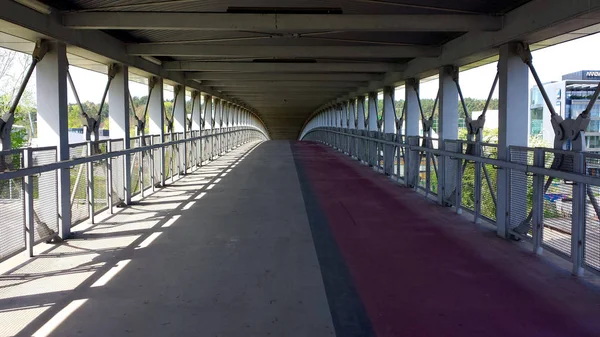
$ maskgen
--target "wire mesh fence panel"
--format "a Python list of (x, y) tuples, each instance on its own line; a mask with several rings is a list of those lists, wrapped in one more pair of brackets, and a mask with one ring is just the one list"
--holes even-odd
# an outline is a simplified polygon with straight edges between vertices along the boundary
[[(544, 226), (543, 239), (543, 244), (567, 256), (570, 256), (571, 248), (572, 207), (573, 201), (572, 191), (573, 187), (572, 183), (567, 181), (552, 177), (544, 177), (543, 206), (543, 222)], [(557, 170), (563, 170), (569, 172), (573, 172), (573, 155), (568, 153), (559, 152), (555, 153), (551, 149), (544, 152), (544, 164), (545, 168), (551, 168)]]
[[(165, 149), (165, 180), (171, 178), (173, 173), (173, 146), (166, 146)], [(165, 142), (169, 142), (173, 139), (172, 135), (168, 134), (167, 133), (164, 137)]]
[[(97, 214), (104, 211), (108, 208), (108, 193), (107, 195), (108, 173), (107, 160), (100, 160), (92, 163), (93, 170), (94, 192), (94, 213)], [(107, 153), (107, 145), (106, 140), (98, 143), (94, 154), (102, 154)]]
[[(70, 193), (71, 215), (71, 225), (75, 225), (89, 218), (90, 217), (88, 204), (88, 189), (87, 168), (87, 164), (80, 164), (72, 167), (70, 171)], [(70, 158), (72, 159), (86, 157), (88, 156), (87, 149), (87, 143), (81, 144), (70, 144)]]
[[(141, 164), (142, 156), (141, 152), (136, 152), (129, 157), (131, 162), (130, 166), (131, 172), (130, 171), (131, 181), (131, 186), (132, 184), (131, 191), (133, 197), (141, 192), (140, 173)], [(140, 138), (136, 137), (131, 139), (131, 143), (130, 148), (138, 148), (140, 145)]]
[[(187, 160), (185, 163), (185, 169), (186, 171), (192, 168), (194, 160), (195, 146), (195, 141), (186, 141), (186, 156)], [(193, 138), (195, 135), (195, 131), (191, 131), (186, 133), (186, 137), (189, 139)]]
[[(154, 170), (153, 172), (154, 176), (154, 184), (160, 184), (161, 180), (161, 156), (162, 150), (159, 148), (157, 148), (153, 150), (153, 155), (152, 159)], [(154, 135), (152, 136), (153, 144), (157, 144), (161, 143), (160, 136), (161, 135)]]
[(425, 153), (421, 153), (419, 156), (420, 160), (419, 170), (418, 179), (418, 187), (424, 190), (426, 186), (426, 175), (427, 159)]
[[(533, 191), (533, 177), (524, 172), (515, 170), (510, 170), (509, 197), (509, 229), (514, 233), (527, 240), (530, 240), (532, 235), (532, 219)], [(533, 149), (521, 147), (511, 147), (509, 149), (509, 160), (514, 163), (526, 165), (533, 165)]]
[[(491, 221), (495, 224), (496, 218), (497, 196), (497, 171), (495, 166), (490, 164), (482, 164), (481, 181), (481, 215)], [(482, 157), (496, 159), (498, 153), (496, 144), (482, 144), (481, 149), (481, 153)]]
[(463, 160), (461, 168), (463, 170), (462, 175), (462, 195), (461, 204), (463, 208), (474, 213), (475, 209), (475, 163), (470, 161)]
[[(178, 169), (179, 174), (184, 173), (186, 168), (186, 154), (187, 146), (189, 145), (187, 141), (183, 143), (179, 143), (177, 146), (178, 150), (178, 162), (177, 160), (178, 165), (176, 165), (176, 169)], [(185, 137), (183, 133), (179, 133), (178, 135), (178, 139), (185, 139)]]
[[(375, 144), (376, 148), (376, 160), (377, 168), (381, 170), (384, 170), (384, 164), (385, 166), (384, 159), (384, 144), (378, 142)], [(375, 132), (375, 136), (377, 140), (378, 139), (384, 140), (384, 134), (381, 132)], [(335, 134), (339, 136), (341, 135), (337, 134)], [(338, 139), (338, 143), (339, 145), (339, 141)]]
[[(462, 160), (457, 160), (446, 156), (445, 163), (447, 166), (451, 167), (450, 174), (447, 174), (445, 180), (445, 192), (444, 201), (449, 204), (453, 206), (457, 206), (456, 196), (457, 180), (456, 175), (458, 169), (462, 170)], [(445, 140), (444, 144), (444, 148), (446, 151), (453, 152), (457, 153), (462, 152), (462, 145), (456, 141), (452, 140)], [(451, 174), (453, 171), (454, 175)]]
[[(585, 210), (586, 210), (585, 225), (584, 259), (585, 265), (600, 272), (600, 210), (598, 205), (600, 198), (600, 185), (588, 185), (587, 188)], [(600, 177), (600, 155), (594, 154), (586, 154), (585, 159), (585, 171), (586, 175)]]
[[(2, 218), (0, 226), (0, 260), (25, 248), (25, 235), (24, 231), (25, 219), (25, 210), (23, 182), (23, 178), (0, 180), (0, 203)], [(21, 149), (0, 152), (0, 172), (17, 170), (23, 168), (23, 151)]]
[[(33, 201), (35, 233), (34, 238), (35, 241), (41, 240), (47, 238), (58, 231), (58, 178), (57, 171), (43, 172), (33, 178), (34, 186)], [(57, 158), (57, 151), (55, 147), (51, 149), (32, 149), (32, 154), (33, 162), (35, 166), (45, 165), (55, 163)]]
[[(112, 206), (122, 203), (125, 199), (124, 170), (124, 165), (123, 156), (110, 158), (111, 162), (112, 187), (111, 185), (112, 193)], [(124, 149), (124, 140), (111, 140), (111, 151), (120, 151)]]
[[(148, 151), (143, 151), (142, 155), (142, 159), (143, 167), (142, 166), (143, 183), (142, 188), (145, 190), (152, 188), (152, 163), (151, 152), (152, 150), (146, 150)], [(152, 136), (145, 136), (143, 145), (148, 146), (152, 144)]]

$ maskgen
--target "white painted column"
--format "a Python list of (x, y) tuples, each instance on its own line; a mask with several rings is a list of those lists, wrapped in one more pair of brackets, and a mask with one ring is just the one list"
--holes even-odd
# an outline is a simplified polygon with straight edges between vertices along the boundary
[[(445, 66), (440, 69), (439, 76), (439, 108), (438, 131), (439, 140), (438, 145), (442, 150), (445, 139), (454, 140), (458, 139), (458, 90), (453, 76), (458, 76), (458, 68), (453, 66)], [(443, 204), (454, 194), (456, 185), (457, 161), (441, 156), (437, 158), (439, 162), (438, 169), (438, 203)]]
[(212, 96), (206, 94), (205, 98), (205, 102), (206, 102), (204, 111), (205, 129), (206, 134), (204, 152), (207, 160), (212, 160), (213, 136), (212, 136), (214, 128), (213, 127), (214, 100)]
[(149, 119), (149, 130), (150, 134), (155, 135), (161, 135), (161, 142), (164, 142), (164, 131), (165, 127), (164, 118), (164, 103), (163, 82), (162, 78), (155, 77), (152, 79), (154, 82), (154, 86), (150, 90), (152, 91), (149, 103), (148, 111)]
[[(187, 116), (185, 97), (185, 86), (180, 85), (176, 85), (174, 88), (174, 104), (175, 104), (173, 112), (173, 129), (175, 133), (183, 132), (183, 139), (187, 138), (186, 114)], [(179, 164), (180, 172), (187, 172), (187, 148), (188, 144), (184, 143), (180, 143), (176, 148), (180, 154), (177, 158), (179, 158)], [(183, 149), (183, 151), (179, 150)]]
[[(150, 90), (152, 91), (150, 98), (148, 109), (149, 121), (149, 133), (152, 135), (159, 135), (160, 142), (164, 144), (165, 138), (164, 100), (163, 83), (162, 78), (155, 77), (149, 80), (154, 83), (153, 86)], [(157, 166), (160, 172), (160, 182), (161, 186), (165, 186), (166, 176), (166, 152), (164, 147), (161, 149), (159, 158), (154, 157), (154, 165)]]
[[(499, 120), (498, 143), (498, 160), (509, 160), (508, 148), (512, 145), (521, 146), (527, 146), (528, 140), (528, 119), (529, 69), (516, 52), (517, 43), (510, 43), (500, 47), (499, 70)], [(509, 237), (509, 229), (518, 226), (518, 222), (526, 217), (525, 211), (527, 202), (527, 184), (525, 175), (511, 177), (510, 182), (513, 188), (509, 188), (509, 171), (505, 169), (497, 169), (497, 184), (498, 201), (497, 210), (497, 234), (505, 239)]]
[[(395, 136), (395, 112), (394, 99), (395, 89), (392, 87), (385, 87), (383, 94), (383, 131), (385, 140), (389, 141), (393, 141)], [(386, 175), (392, 175), (394, 170), (394, 159), (395, 147), (391, 145), (384, 145), (384, 171)]]
[(371, 92), (368, 96), (369, 103), (368, 106), (368, 130), (371, 131), (378, 131), (377, 123), (378, 119), (377, 112), (377, 92)]
[(384, 133), (389, 134), (395, 134), (396, 130), (395, 129), (395, 121), (396, 115), (394, 103), (394, 99), (395, 89), (392, 87), (385, 87), (383, 97), (384, 102), (383, 107), (383, 113)]
[[(362, 136), (366, 136), (367, 132), (366, 130), (365, 109), (365, 96), (357, 96), (357, 118), (358, 124), (357, 128), (358, 132), (357, 133)], [(366, 162), (367, 158), (366, 157), (366, 146), (367, 142), (363, 139), (358, 139), (357, 144), (357, 159), (362, 162)]]
[[(130, 121), (130, 110), (128, 81), (128, 67), (124, 65), (115, 65), (117, 68), (117, 72), (111, 83), (109, 90), (109, 117), (110, 139), (124, 139), (123, 149), (130, 149), (130, 132), (131, 128)], [(124, 198), (123, 202), (128, 205), (131, 204), (131, 155), (125, 155), (123, 162), (123, 194)]]
[(201, 129), (202, 125), (201, 124), (202, 115), (201, 117), (202, 109), (201, 96), (200, 92), (196, 91), (192, 91), (192, 98), (194, 101), (193, 105), (192, 120), (192, 130), (196, 131)]
[[(368, 96), (368, 123), (369, 137), (374, 138), (378, 137), (378, 133), (379, 129), (378, 127), (377, 104), (377, 92), (370, 92)], [(373, 141), (368, 142), (369, 149), (368, 162), (370, 166), (377, 167), (378, 155), (378, 147), (377, 143)]]
[[(348, 129), (351, 134), (357, 134), (356, 115), (356, 100), (357, 99), (353, 98), (348, 101)], [(356, 138), (350, 137), (349, 142), (349, 154), (352, 158), (356, 156), (357, 148), (357, 143)]]
[[(419, 128), (420, 118), (419, 101), (415, 90), (419, 90), (419, 80), (415, 79), (408, 79), (405, 83), (405, 102), (406, 106), (405, 113), (405, 129), (407, 142), (411, 145), (418, 145)], [(417, 151), (405, 151), (405, 184), (408, 186), (416, 186), (420, 165), (419, 155)]]
[[(40, 144), (57, 147), (57, 161), (69, 160), (68, 123), (67, 90), (67, 71), (68, 65), (66, 53), (66, 45), (59, 42), (50, 42), (48, 46), (48, 50), (44, 57), (36, 66), (37, 116), (37, 131)], [(61, 238), (66, 238), (70, 236), (71, 220), (70, 187), (70, 170), (67, 168), (58, 170), (58, 191), (43, 188), (39, 187), (39, 200), (49, 202), (58, 196), (58, 214), (59, 220), (58, 233)]]
[(419, 91), (419, 80), (415, 79), (410, 79), (406, 81), (405, 88), (405, 102), (406, 106), (405, 113), (405, 130), (406, 136), (419, 136), (419, 132), (420, 114), (418, 98), (415, 89)]
[(204, 130), (211, 130), (212, 128), (212, 96), (208, 95), (205, 95), (204, 98), (203, 114), (204, 122)]
[(357, 119), (358, 123), (357, 128), (359, 130), (365, 130), (365, 117), (364, 110), (365, 112), (364, 100), (365, 102), (364, 96), (359, 96), (357, 99)]
[(186, 131), (186, 123), (185, 123), (187, 111), (186, 112), (185, 91), (185, 86), (177, 86), (174, 88), (177, 95), (174, 99), (175, 108), (173, 112), (174, 124), (174, 132), (184, 132), (184, 136)]

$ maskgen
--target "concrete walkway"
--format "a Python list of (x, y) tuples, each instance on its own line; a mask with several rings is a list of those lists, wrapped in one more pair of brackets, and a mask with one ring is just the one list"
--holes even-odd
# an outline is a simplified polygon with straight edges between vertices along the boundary
[(77, 232), (75, 237), (2, 276), (0, 282), (0, 336), (21, 335), (86, 336), (332, 336), (334, 331), (289, 142), (267, 142), (247, 153), (253, 146), (243, 146), (114, 216), (88, 229)]
[(60, 245), (37, 245), (35, 259), (14, 258), (0, 264), (0, 336), (247, 336), (332, 336), (345, 337), (386, 336), (476, 336), (579, 337), (600, 335), (600, 289), (517, 246), (469, 223), (466, 219), (428, 201), (411, 190), (397, 186), (386, 177), (322, 145), (303, 142), (272, 141), (245, 145), (94, 225), (84, 224), (75, 227), (75, 237)]

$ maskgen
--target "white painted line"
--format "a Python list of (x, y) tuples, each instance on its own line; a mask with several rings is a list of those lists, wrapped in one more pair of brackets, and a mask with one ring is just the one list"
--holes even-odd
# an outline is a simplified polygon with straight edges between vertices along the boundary
[(92, 289), (94, 287), (100, 287), (105, 285), (119, 272), (132, 260), (123, 260), (118, 262), (115, 266), (110, 269), (103, 275), (93, 284), (91, 285)]
[(157, 232), (152, 234), (141, 243), (134, 249), (140, 249), (148, 247), (156, 238), (162, 234), (162, 232)]
[(206, 192), (203, 192), (199, 194), (195, 199), (195, 200), (199, 200), (206, 195)]
[(195, 203), (195, 201), (191, 201), (187, 203), (182, 209), (182, 210), (186, 211), (184, 210), (189, 210)]
[(170, 219), (163, 225), (162, 224), (162, 228), (167, 228), (171, 226), (179, 219), (181, 215), (175, 215)]
[(64, 308), (60, 311), (54, 316), (32, 335), (32, 337), (44, 337), (48, 336), (63, 322), (74, 312), (85, 303), (88, 299), (78, 299), (80, 300), (75, 300), (70, 303)]
[(207, 188), (207, 190), (211, 190), (215, 185), (216, 184), (210, 184)]
[(214, 184), (218, 184), (221, 180), (221, 178), (217, 178), (214, 183)]

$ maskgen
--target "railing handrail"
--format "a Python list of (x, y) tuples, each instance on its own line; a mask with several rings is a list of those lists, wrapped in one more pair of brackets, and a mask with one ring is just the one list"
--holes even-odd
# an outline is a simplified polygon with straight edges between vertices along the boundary
[[(0, 181), (4, 180), (20, 178), (60, 169), (69, 168), (78, 165), (107, 159), (151, 150), (163, 147), (174, 145), (191, 141), (196, 141), (201, 139), (218, 135), (222, 135), (246, 130), (259, 132), (266, 136), (266, 134), (259, 128), (252, 126), (246, 126), (242, 129), (225, 131), (197, 137), (181, 139), (162, 143), (127, 149), (93, 155), (61, 161), (54, 163), (37, 166), (33, 166), (12, 171), (0, 172)], [(16, 149), (13, 151), (23, 151), (38, 148), (23, 148), (21, 149)]]
[[(520, 164), (504, 160), (478, 156), (438, 149), (429, 148), (381, 139), (332, 130), (327, 127), (321, 127), (312, 129), (306, 132), (301, 139), (303, 139), (312, 132), (323, 131), (344, 135), (360, 139), (363, 139), (382, 144), (398, 146), (410, 151), (418, 151), (429, 152), (438, 156), (446, 156), (455, 159), (460, 159), (492, 165), (500, 169), (511, 169), (527, 173), (544, 175), (578, 183), (593, 185), (600, 185), (600, 178), (595, 177), (582, 174), (561, 171), (530, 165)], [(533, 148), (519, 146), (509, 147), (510, 148), (528, 150), (542, 149), (547, 150), (548, 148), (539, 147)], [(564, 151), (569, 154), (578, 154), (585, 155), (586, 152)], [(467, 143), (466, 141), (458, 140), (459, 142)], [(453, 142), (458, 141), (456, 140), (449, 140)]]

